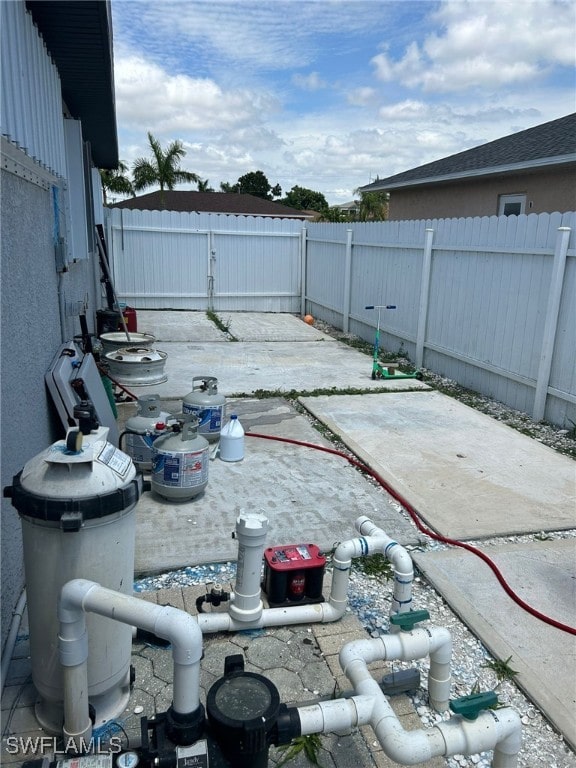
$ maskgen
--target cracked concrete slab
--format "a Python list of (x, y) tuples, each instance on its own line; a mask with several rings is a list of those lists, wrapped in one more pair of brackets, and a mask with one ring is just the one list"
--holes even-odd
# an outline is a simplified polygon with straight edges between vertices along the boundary
[[(154, 346), (167, 354), (163, 372), (168, 377), (164, 383), (128, 387), (136, 396), (157, 393), (164, 398), (182, 399), (192, 390), (192, 378), (198, 376), (215, 376), (218, 381), (218, 392), (226, 396), (251, 395), (261, 389), (269, 392), (312, 391), (316, 389), (396, 390), (429, 389), (428, 385), (415, 379), (401, 379), (371, 380), (372, 363), (369, 356), (333, 339), (329, 341), (245, 342), (216, 341), (211, 343), (187, 342), (159, 342)], [(149, 378), (159, 378), (153, 372)]]
[(450, 538), (469, 539), (552, 530), (573, 529), (576, 524), (575, 492), (576, 486), (576, 465), (573, 460), (439, 392), (415, 392), (312, 397), (301, 398), (300, 402), (317, 418), (338, 435), (351, 450), (376, 471), (410, 503), (414, 506), (432, 529)]
[(195, 341), (206, 342), (226, 340), (226, 334), (217, 327), (208, 317), (205, 312), (173, 311), (138, 310), (137, 315), (138, 333), (151, 333), (156, 339), (155, 347), (159, 347), (162, 342)]
[[(415, 564), (495, 658), (505, 660), (511, 657), (510, 666), (519, 673), (514, 680), (535, 703), (572, 746), (576, 749), (576, 637), (553, 627), (526, 612), (504, 592), (488, 565), (467, 550), (455, 549), (413, 553)], [(576, 538), (563, 539), (478, 547), (494, 561), (512, 589), (529, 605), (541, 613), (563, 624), (576, 626)]]

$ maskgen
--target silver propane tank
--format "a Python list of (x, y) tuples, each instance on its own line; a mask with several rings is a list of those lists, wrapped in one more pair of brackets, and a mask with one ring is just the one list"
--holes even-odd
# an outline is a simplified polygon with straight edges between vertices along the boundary
[(216, 378), (211, 376), (197, 376), (192, 379), (193, 390), (183, 398), (182, 410), (184, 414), (193, 414), (199, 419), (198, 433), (211, 442), (218, 440), (226, 412), (226, 397), (218, 394)]
[[(131, 596), (134, 577), (135, 507), (142, 491), (142, 476), (137, 474), (131, 459), (107, 440), (108, 428), (100, 427), (83, 436), (76, 430), (70, 430), (66, 440), (60, 440), (29, 461), (13, 479), (13, 485), (4, 489), (4, 495), (10, 497), (21, 519), (26, 585), (32, 679), (39, 696), (35, 708), (38, 723), (49, 733), (61, 735), (64, 719), (64, 694), (58, 648), (59, 621), (58, 606), (60, 591), (68, 581), (78, 578), (91, 580), (111, 589)], [(122, 715), (129, 699), (132, 627), (91, 614), (86, 617), (90, 647), (88, 659), (88, 694), (98, 725)]]
[(166, 430), (169, 423), (174, 421), (175, 417), (169, 413), (162, 411), (160, 404), (160, 398), (158, 394), (140, 396), (137, 401), (137, 413), (127, 420), (125, 432), (123, 434), (123, 447), (138, 469), (144, 472), (150, 472), (152, 468), (152, 445), (157, 438), (168, 433)]
[(191, 415), (178, 424), (179, 432), (173, 425), (170, 433), (156, 439), (152, 446), (152, 463), (151, 486), (153, 491), (164, 498), (173, 501), (182, 501), (194, 498), (204, 490), (208, 482), (209, 458), (209, 442), (198, 434), (198, 419)]

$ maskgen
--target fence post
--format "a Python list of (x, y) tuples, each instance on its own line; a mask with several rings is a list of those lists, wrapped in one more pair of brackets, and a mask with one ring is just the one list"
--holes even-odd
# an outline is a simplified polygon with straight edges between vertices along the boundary
[(351, 280), (352, 258), (352, 249), (353, 229), (346, 229), (346, 251), (345, 258), (344, 281), (343, 310), (343, 332), (348, 334), (349, 326), (349, 320), (351, 297)]
[(544, 418), (547, 394), (550, 377), (562, 290), (563, 286), (567, 253), (571, 229), (570, 227), (559, 227), (555, 247), (554, 257), (542, 343), (533, 408), (533, 420), (538, 422)]
[(434, 234), (434, 229), (430, 228), (426, 228), (421, 279), (421, 286), (419, 308), (416, 345), (416, 359), (415, 363), (417, 370), (423, 366), (424, 350), (426, 331), (428, 310), (431, 267), (433, 238)]
[(307, 261), (307, 230), (305, 226), (303, 226), (301, 231), (300, 242), (300, 257), (301, 289), (300, 313), (303, 318), (306, 314), (306, 283)]
[(214, 233), (212, 229), (210, 229), (207, 234), (207, 290), (206, 294), (207, 300), (207, 306), (209, 311), (214, 311), (214, 293), (215, 279), (214, 268), (216, 256), (214, 245)]

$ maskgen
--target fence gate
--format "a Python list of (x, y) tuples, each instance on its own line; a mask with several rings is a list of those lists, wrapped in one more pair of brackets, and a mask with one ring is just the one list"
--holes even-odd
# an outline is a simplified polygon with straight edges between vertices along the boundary
[(142, 309), (189, 309), (194, 310), (299, 312), (302, 292), (302, 222), (298, 220), (229, 216), (162, 211), (142, 211), (112, 208), (108, 213), (107, 226), (115, 288), (120, 300)]

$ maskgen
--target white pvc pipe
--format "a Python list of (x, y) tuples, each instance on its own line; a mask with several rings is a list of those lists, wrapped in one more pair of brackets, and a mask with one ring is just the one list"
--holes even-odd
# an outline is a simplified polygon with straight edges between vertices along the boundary
[[(374, 553), (381, 553), (392, 563), (394, 570), (394, 584), (391, 614), (409, 611), (412, 603), (413, 564), (407, 551), (364, 516), (359, 517), (354, 525), (364, 536), (339, 543), (332, 558), (333, 571), (331, 589), (327, 602), (318, 604), (294, 605), (278, 608), (263, 609), (260, 597), (260, 574), (264, 548), (267, 519), (261, 515), (241, 515), (237, 520), (237, 534), (239, 541), (238, 567), (239, 571), (228, 613), (198, 614), (198, 624), (203, 633), (223, 632), (306, 623), (332, 622), (341, 618), (347, 608), (349, 579), (352, 559)], [(443, 672), (438, 668), (437, 673), (441, 676)]]
[[(370, 723), (386, 755), (391, 759), (403, 765), (413, 765), (426, 762), (434, 757), (461, 754), (468, 755), (494, 749), (492, 768), (516, 768), (521, 744), (521, 722), (518, 714), (508, 707), (495, 711), (487, 710), (480, 712), (476, 720), (466, 720), (460, 716), (455, 716), (428, 729), (405, 731), (376, 680), (371, 675), (366, 664), (376, 660), (390, 658), (384, 654), (402, 651), (407, 654), (419, 652), (423, 638), (414, 636), (425, 631), (416, 629), (413, 633), (404, 633), (368, 640), (355, 641), (344, 646), (340, 654), (340, 663), (353, 686), (356, 695), (350, 698), (322, 702), (306, 707), (298, 707), (302, 735), (331, 731), (341, 731)], [(434, 646), (442, 654), (446, 646), (445, 630), (440, 630), (436, 635)]]
[[(414, 578), (414, 572), (412, 560), (407, 550), (392, 539), (382, 530), (377, 527), (367, 516), (361, 516), (355, 522), (356, 529), (365, 536), (367, 551), (362, 554), (380, 553), (386, 557), (392, 565), (394, 570), (394, 580), (393, 597), (390, 615), (410, 611), (412, 604), (412, 585)], [(391, 627), (391, 632), (398, 631), (397, 627)]]
[(261, 514), (239, 515), (236, 522), (236, 536), (238, 540), (237, 574), (233, 601), (230, 605), (230, 613), (232, 618), (238, 621), (246, 623), (252, 623), (259, 620), (263, 610), (260, 581), (263, 552), (266, 538), (268, 522), (267, 518)]
[(410, 632), (382, 635), (376, 638), (353, 641), (343, 646), (339, 656), (340, 665), (344, 673), (351, 679), (349, 673), (354, 675), (354, 668), (365, 669), (367, 663), (383, 660), (391, 661), (396, 660), (408, 661), (430, 657), (430, 667), (428, 679), (428, 690), (430, 703), (436, 711), (445, 711), (448, 707), (451, 683), (450, 667), (452, 647), (451, 635), (447, 629), (439, 627), (431, 627), (426, 629), (416, 628)]
[(88, 652), (85, 613), (92, 612), (123, 623), (141, 628), (170, 641), (172, 648), (174, 667), (172, 707), (176, 713), (190, 714), (198, 710), (200, 703), (199, 691), (200, 683), (200, 661), (202, 654), (202, 634), (196, 620), (186, 612), (171, 606), (161, 606), (105, 588), (94, 582), (82, 579), (76, 579), (66, 583), (62, 589), (59, 604), (60, 632), (59, 637), (60, 660), (64, 670), (65, 721), (64, 733), (79, 741), (81, 737), (90, 740), (87, 693), (88, 685), (87, 664)]

